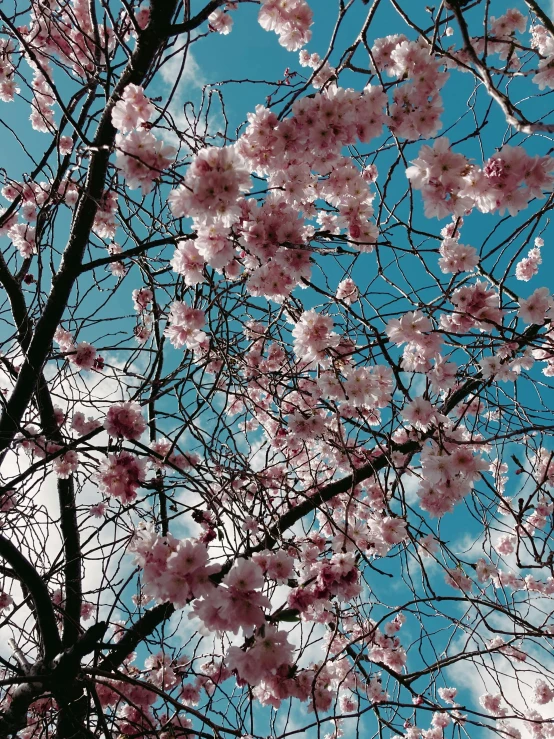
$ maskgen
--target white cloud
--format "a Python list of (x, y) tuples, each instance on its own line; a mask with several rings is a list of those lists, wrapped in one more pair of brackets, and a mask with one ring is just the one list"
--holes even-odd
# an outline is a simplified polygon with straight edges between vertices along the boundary
[(206, 82), (198, 64), (191, 51), (189, 50), (185, 59), (180, 55), (174, 55), (165, 62), (161, 69), (161, 76), (166, 85), (174, 86), (177, 81), (177, 87), (175, 92), (174, 101), (183, 103), (186, 98), (186, 92), (191, 87), (201, 88)]
[[(185, 57), (181, 52), (169, 57), (161, 68), (161, 78), (164, 84), (163, 96), (166, 100), (171, 92), (172, 98), (167, 109), (180, 133), (195, 139), (205, 137), (207, 133), (215, 133), (224, 128), (224, 121), (218, 106), (211, 106), (209, 115), (206, 121), (206, 99), (202, 101), (202, 89), (209, 81), (204, 74), (201, 67), (189, 48)], [(164, 138), (169, 144), (174, 145), (183, 144), (173, 132), (164, 132)], [(194, 130), (191, 129), (191, 123), (194, 123)], [(201, 116), (200, 113), (202, 107), (204, 108)]]
[[(202, 72), (200, 67), (191, 51), (189, 49), (185, 58), (183, 54), (176, 54), (168, 59), (161, 68), (161, 78), (164, 84), (164, 100), (169, 94), (173, 95), (167, 109), (179, 131), (186, 134), (190, 131), (190, 121), (192, 117), (192, 109), (186, 104), (191, 103), (198, 109), (201, 99), (201, 90), (207, 81)], [(176, 136), (171, 132), (167, 132), (164, 137), (170, 144), (175, 145), (179, 143)]]

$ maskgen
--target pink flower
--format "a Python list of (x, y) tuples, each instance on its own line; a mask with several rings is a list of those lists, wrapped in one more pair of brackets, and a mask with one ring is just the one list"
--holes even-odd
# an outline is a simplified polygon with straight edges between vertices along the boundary
[(35, 228), (22, 223), (13, 225), (8, 231), (8, 235), (14, 245), (18, 250), (23, 258), (26, 259), (37, 253), (37, 249), (35, 237)]
[(151, 289), (146, 288), (142, 288), (133, 290), (132, 297), (135, 310), (141, 313), (146, 310), (153, 299), (153, 293)]
[(326, 352), (330, 349), (339, 345), (339, 336), (331, 330), (333, 326), (333, 318), (319, 313), (312, 309), (302, 314), (292, 331), (294, 342), (293, 346), (296, 356), (303, 362), (309, 363), (314, 361), (325, 362)]
[(550, 702), (554, 699), (554, 690), (543, 680), (540, 679), (535, 682), (534, 696), (533, 698), (534, 702), (543, 705)]
[(204, 281), (203, 269), (205, 261), (198, 249), (193, 241), (182, 241), (177, 244), (171, 263), (173, 270), (184, 277), (185, 285), (192, 286)]
[(264, 634), (256, 636), (253, 646), (244, 651), (238, 647), (230, 647), (227, 654), (227, 664), (231, 670), (236, 670), (240, 679), (253, 686), (270, 677), (282, 664), (292, 664), (292, 647), (287, 640), (287, 633), (283, 631), (278, 631), (275, 626), (265, 625)]
[(109, 410), (103, 425), (110, 436), (115, 437), (122, 437), (129, 440), (138, 440), (146, 429), (146, 423), (141, 413), (140, 406), (134, 402), (120, 402), (112, 405)]
[(447, 584), (454, 588), (465, 592), (469, 592), (472, 590), (473, 584), (470, 578), (460, 569), (448, 569), (445, 578)]
[(83, 436), (99, 428), (102, 424), (98, 421), (90, 417), (86, 421), (83, 412), (75, 412), (73, 415), (71, 427), (73, 429), (81, 436)]
[(192, 216), (200, 223), (208, 223), (217, 218), (225, 225), (231, 225), (240, 216), (240, 209), (237, 202), (241, 194), (248, 191), (251, 186), (250, 175), (236, 147), (228, 146), (221, 148), (214, 147), (201, 149), (193, 159), (185, 175), (184, 184), (177, 189), (170, 192), (168, 200), (172, 212), (175, 217)]
[(540, 247), (537, 243), (537, 241), (542, 242), (542, 239), (535, 239), (535, 247), (530, 250), (527, 256), (516, 265), (516, 279), (523, 281), (528, 281), (538, 273), (539, 266), (542, 262)]
[(233, 19), (229, 13), (225, 13), (222, 9), (218, 8), (208, 16), (208, 21), (210, 30), (226, 35), (231, 32), (233, 24)]
[(93, 346), (86, 342), (81, 342), (74, 347), (74, 353), (71, 353), (68, 357), (69, 361), (74, 364), (80, 369), (85, 370), (90, 370), (94, 368), (97, 354), (96, 350)]
[(106, 507), (106, 503), (100, 503), (95, 505), (94, 505), (89, 508), (89, 513), (96, 518), (101, 518), (105, 515)]
[(237, 560), (229, 572), (223, 580), (223, 584), (229, 587), (232, 587), (240, 591), (250, 591), (262, 587), (264, 583), (263, 575), (261, 569), (254, 561), (241, 558)]
[(530, 324), (541, 325), (546, 321), (547, 314), (554, 304), (548, 288), (544, 287), (535, 290), (529, 298), (520, 301), (519, 317), (526, 323)]
[(146, 535), (139, 536), (135, 548), (137, 552), (137, 561), (143, 567), (147, 594), (154, 597), (160, 602), (170, 601), (177, 607), (183, 607), (194, 598), (210, 595), (210, 602), (217, 592), (209, 577), (220, 570), (219, 565), (209, 565), (206, 545), (201, 542), (188, 539), (180, 542), (170, 537), (164, 538), (147, 531)]
[(355, 283), (352, 279), (348, 278), (339, 283), (336, 293), (337, 300), (342, 300), (349, 305), (351, 305), (359, 299), (359, 292)]
[(380, 524), (380, 530), (383, 540), (388, 544), (394, 545), (404, 540), (408, 537), (407, 530), (407, 522), (401, 518), (395, 518), (385, 517)]
[(492, 323), (502, 323), (503, 312), (499, 307), (499, 296), (495, 289), (488, 287), (485, 282), (477, 281), (473, 284), (464, 286), (455, 290), (452, 296), (452, 302), (457, 310), (452, 315), (441, 315), (441, 328), (456, 333), (463, 333), (475, 327), (485, 330)]
[(443, 701), (451, 705), (455, 705), (455, 701), (457, 693), (457, 688), (451, 688), (445, 687), (447, 688), (439, 688), (438, 691), (439, 695)]
[(476, 249), (470, 246), (459, 244), (457, 240), (452, 238), (445, 238), (442, 243), (440, 249), (441, 259), (439, 259), (439, 266), (443, 273), (456, 273), (473, 270), (479, 262), (479, 258), (477, 254)]
[(199, 225), (197, 231), (197, 239), (194, 246), (205, 262), (217, 270), (220, 271), (232, 261), (235, 253), (234, 245), (230, 239), (230, 229), (219, 223), (214, 223), (209, 225)]
[(310, 27), (312, 23), (313, 13), (306, 0), (290, 0), (286, 2), (279, 0), (262, 0), (262, 6), (259, 12), (258, 20), (263, 29), (270, 31), (275, 31), (279, 36), (279, 43), (290, 51), (296, 51), (309, 42), (311, 35)]
[(130, 84), (124, 89), (122, 97), (115, 105), (112, 110), (112, 122), (115, 128), (124, 133), (127, 133), (138, 128), (143, 123), (149, 120), (154, 112), (154, 107), (150, 101), (144, 94), (143, 88), (134, 84)]
[(73, 450), (69, 450), (64, 454), (56, 458), (53, 463), (54, 470), (58, 478), (65, 479), (69, 478), (78, 468), (79, 464), (79, 455)]
[(546, 87), (550, 88), (554, 88), (554, 55), (550, 55), (545, 59), (541, 59), (538, 64), (538, 71), (531, 80), (538, 86), (540, 90), (544, 90)]
[(419, 396), (406, 405), (404, 409), (401, 411), (401, 415), (404, 420), (413, 427), (423, 431), (426, 431), (432, 423), (437, 423), (441, 416), (430, 402)]
[(146, 460), (140, 460), (128, 452), (123, 452), (118, 455), (111, 455), (100, 462), (99, 471), (96, 477), (101, 492), (120, 499), (122, 503), (132, 502), (136, 497), (138, 488), (145, 479), (145, 470)]
[(0, 591), (0, 611), (1, 611), (8, 609), (12, 604), (13, 606), (13, 601), (12, 597), (8, 594)]
[(189, 307), (186, 303), (180, 301), (176, 301), (171, 304), (170, 313), (170, 322), (164, 333), (169, 337), (171, 342), (176, 349), (186, 345), (189, 350), (193, 351), (197, 351), (201, 350), (207, 338), (206, 334), (201, 330), (204, 326), (205, 322), (205, 315), (202, 310)]
[(58, 147), (60, 154), (63, 156), (71, 154), (73, 147), (73, 139), (69, 136), (61, 136), (59, 140)]
[(508, 711), (502, 704), (502, 695), (498, 694), (494, 695), (487, 693), (479, 696), (479, 702), (483, 708), (493, 715), (500, 717), (507, 715)]
[(418, 341), (422, 338), (424, 332), (430, 331), (432, 327), (431, 321), (419, 311), (405, 313), (400, 319), (391, 319), (387, 325), (386, 332), (390, 340), (395, 344), (400, 346), (404, 343)]
[(121, 170), (129, 188), (134, 189), (141, 188), (143, 195), (148, 194), (152, 189), (154, 182), (158, 180), (163, 171), (169, 167), (173, 160), (175, 152), (174, 148), (155, 138), (153, 134), (146, 129), (132, 130), (127, 136), (118, 133), (115, 140), (116, 150), (116, 167)]

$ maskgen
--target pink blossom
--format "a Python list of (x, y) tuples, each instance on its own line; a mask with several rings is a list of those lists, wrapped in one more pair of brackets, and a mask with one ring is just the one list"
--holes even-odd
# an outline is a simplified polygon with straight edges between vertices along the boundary
[(538, 679), (535, 684), (534, 695), (533, 701), (536, 703), (543, 705), (550, 702), (554, 699), (554, 690), (544, 680)]
[(175, 217), (192, 216), (202, 223), (207, 223), (219, 217), (225, 225), (229, 225), (235, 221), (241, 213), (237, 202), (240, 195), (250, 189), (251, 185), (250, 175), (236, 147), (228, 147), (216, 148), (216, 147), (201, 149), (193, 159), (186, 173), (183, 185), (170, 193), (168, 199), (171, 210)]
[(169, 337), (171, 342), (176, 349), (186, 345), (189, 350), (194, 351), (201, 350), (207, 338), (205, 333), (201, 330), (204, 326), (205, 322), (205, 315), (202, 310), (189, 307), (186, 303), (180, 301), (176, 301), (171, 304), (170, 315), (170, 323), (164, 333)]
[(479, 258), (474, 247), (459, 244), (456, 239), (449, 238), (445, 238), (442, 243), (440, 249), (441, 259), (439, 259), (439, 265), (443, 273), (456, 273), (473, 270), (479, 262)]
[(144, 94), (143, 88), (134, 84), (130, 84), (125, 87), (121, 98), (115, 105), (112, 110), (112, 122), (115, 128), (124, 133), (127, 133), (135, 129), (139, 128), (141, 124), (149, 120), (154, 112), (154, 107), (150, 101)]
[(503, 312), (498, 305), (499, 301), (498, 294), (495, 289), (488, 287), (485, 282), (477, 281), (473, 284), (464, 286), (454, 291), (452, 298), (456, 311), (450, 315), (441, 315), (441, 325), (444, 329), (456, 333), (461, 333), (471, 330), (474, 326), (483, 330), (491, 324), (502, 323)]
[(267, 625), (263, 635), (258, 635), (250, 648), (244, 651), (238, 647), (230, 647), (227, 654), (227, 662), (230, 670), (236, 670), (239, 677), (250, 685), (257, 685), (263, 680), (269, 678), (282, 664), (292, 664), (292, 647), (287, 640), (287, 635), (285, 631), (278, 631), (276, 627)]
[(56, 458), (53, 463), (53, 468), (58, 478), (65, 479), (69, 478), (74, 472), (76, 472), (79, 466), (79, 456), (74, 450), (70, 450), (61, 455)]
[(516, 279), (523, 281), (528, 281), (538, 273), (539, 266), (542, 262), (541, 252), (539, 246), (536, 246), (529, 251), (527, 256), (516, 265)]
[(353, 280), (348, 278), (339, 283), (336, 293), (337, 300), (342, 300), (349, 305), (353, 304), (358, 300), (359, 294), (358, 288)]
[(6, 610), (12, 606), (14, 601), (10, 595), (4, 592), (0, 591), (0, 611)]
[(457, 693), (457, 688), (451, 688), (445, 687), (447, 688), (439, 688), (438, 692), (442, 700), (447, 703), (451, 705), (455, 705), (455, 701)]
[(99, 471), (96, 477), (101, 492), (120, 499), (122, 503), (131, 503), (136, 497), (138, 488), (145, 479), (145, 467), (146, 461), (138, 458), (128, 452), (122, 452), (118, 455), (110, 455), (99, 463)]
[(426, 400), (422, 397), (418, 397), (406, 405), (401, 412), (402, 418), (413, 427), (423, 431), (426, 431), (432, 423), (437, 423), (443, 418), (436, 410), (430, 401)]
[(129, 188), (134, 189), (141, 188), (143, 195), (148, 194), (165, 169), (169, 167), (173, 160), (175, 152), (174, 148), (157, 139), (147, 129), (138, 129), (126, 135), (118, 133), (115, 140), (116, 152), (116, 167), (121, 170)]
[(81, 436), (87, 435), (98, 428), (100, 428), (102, 424), (98, 421), (90, 417), (85, 420), (85, 415), (81, 412), (75, 412), (73, 415), (71, 427), (73, 429)]
[(79, 369), (86, 370), (90, 370), (94, 368), (96, 360), (97, 354), (96, 350), (93, 346), (86, 342), (79, 342), (74, 348), (74, 353), (69, 354), (68, 359), (71, 363), (75, 364)]
[(445, 578), (446, 583), (452, 587), (458, 590), (469, 592), (472, 590), (473, 584), (470, 578), (460, 569), (448, 569)]
[(100, 503), (95, 505), (94, 505), (89, 508), (89, 513), (96, 518), (101, 518), (105, 515), (106, 507), (106, 503)]
[(520, 301), (519, 317), (526, 323), (531, 324), (542, 325), (546, 320), (547, 314), (554, 304), (548, 288), (544, 287), (535, 290), (529, 298)]
[(532, 81), (538, 86), (540, 90), (544, 90), (546, 88), (554, 88), (554, 54), (552, 54), (545, 59), (541, 59), (538, 64), (538, 72), (533, 76)]
[(132, 297), (135, 310), (140, 313), (144, 312), (152, 301), (153, 299), (153, 292), (148, 288), (142, 288), (133, 290)]
[(8, 235), (14, 245), (19, 251), (21, 256), (26, 259), (37, 253), (37, 247), (35, 237), (35, 227), (29, 226), (24, 223), (12, 225), (8, 232)]
[(173, 270), (184, 277), (184, 281), (186, 285), (192, 286), (204, 281), (203, 269), (205, 261), (198, 249), (193, 241), (182, 241), (177, 244), (171, 263)]
[(484, 709), (493, 715), (501, 717), (507, 715), (508, 711), (502, 704), (502, 698), (501, 694), (492, 695), (492, 694), (487, 693), (479, 696), (479, 702)]
[(139, 439), (146, 429), (146, 423), (142, 415), (140, 407), (136, 402), (119, 402), (112, 405), (108, 411), (106, 418), (103, 425), (110, 436), (117, 437), (122, 437), (129, 440), (134, 440)]
[(60, 153), (63, 157), (72, 153), (73, 147), (73, 139), (69, 136), (61, 136), (59, 140), (58, 147)]
[(292, 334), (294, 338), (294, 352), (299, 359), (308, 363), (315, 361), (324, 362), (328, 350), (339, 345), (339, 336), (331, 330), (334, 322), (330, 316), (326, 316), (312, 309), (303, 313), (293, 329)]
[(310, 27), (312, 23), (312, 11), (306, 0), (291, 0), (287, 3), (280, 0), (261, 0), (262, 7), (260, 9), (258, 19), (261, 27), (268, 31), (275, 31), (279, 36), (279, 43), (290, 51), (296, 51), (309, 42), (311, 35)]
[(231, 32), (233, 24), (233, 19), (231, 15), (218, 8), (208, 16), (208, 21), (210, 30), (226, 35)]

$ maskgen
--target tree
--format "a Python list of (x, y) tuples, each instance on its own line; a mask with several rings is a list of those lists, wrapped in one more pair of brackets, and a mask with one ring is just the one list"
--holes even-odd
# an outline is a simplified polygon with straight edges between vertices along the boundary
[(318, 737), (554, 737), (553, 394), (554, 340), (549, 279), (554, 259), (543, 250), (554, 200), (553, 134), (554, 24), (538, 0), (445, 0), (433, 8), (410, 0), (203, 0), (95, 0), (14, 0), (0, 5), (0, 91), (3, 154), (0, 277), (2, 292), (0, 456), (0, 737)]

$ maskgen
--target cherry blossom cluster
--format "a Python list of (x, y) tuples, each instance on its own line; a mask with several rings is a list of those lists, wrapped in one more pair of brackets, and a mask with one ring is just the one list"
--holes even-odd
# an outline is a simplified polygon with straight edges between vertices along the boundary
[[(231, 31), (233, 26), (233, 19), (230, 13), (218, 8), (208, 16), (208, 21), (210, 30), (227, 36)], [(227, 6), (232, 5), (232, 3), (228, 3)]]
[(259, 24), (267, 31), (273, 31), (278, 34), (280, 44), (289, 51), (296, 51), (310, 41), (311, 33), (310, 28), (313, 21), (313, 13), (306, 0), (261, 0), (261, 6), (258, 17)]
[[(37, 253), (36, 238), (36, 227), (30, 224), (35, 222), (40, 208), (48, 200), (50, 193), (50, 184), (46, 182), (37, 182), (27, 183), (11, 182), (2, 188), (2, 196), (11, 203), (18, 199), (21, 205), (19, 211), (15, 211), (10, 218), (6, 218), (0, 229), (0, 235), (7, 235), (18, 250), (22, 258), (28, 259)], [(19, 214), (22, 220), (19, 222)]]
[(27, 59), (28, 63), (34, 71), (32, 83), (33, 96), (30, 119), (33, 129), (40, 132), (47, 133), (54, 131), (54, 113), (55, 97), (51, 86), (48, 80), (52, 78), (53, 71), (51, 65), (44, 59), (39, 68), (34, 61)]
[(435, 135), (442, 126), (440, 119), (443, 109), (440, 91), (448, 79), (448, 72), (440, 70), (444, 63), (430, 55), (428, 45), (424, 40), (410, 41), (400, 35), (378, 40), (374, 47), (373, 59), (379, 72), (385, 71), (390, 76), (407, 82), (396, 87), (393, 93), (393, 102), (388, 123), (390, 129), (395, 135), (411, 140)]
[(154, 113), (155, 109), (149, 98), (145, 96), (144, 91), (142, 87), (132, 84), (128, 84), (124, 89), (120, 100), (117, 101), (112, 110), (111, 117), (113, 126), (119, 131), (123, 133), (129, 133), (134, 130), (140, 128), (144, 123), (148, 122)]
[(311, 79), (312, 86), (316, 89), (321, 89), (329, 82), (336, 72), (335, 68), (330, 65), (328, 61), (322, 61), (318, 53), (314, 53), (310, 54), (307, 50), (303, 49), (299, 53), (299, 62), (301, 66), (312, 68), (315, 72)]
[(150, 100), (145, 96), (142, 88), (136, 85), (130, 84), (124, 89), (121, 99), (113, 106), (111, 118), (113, 126), (118, 130), (115, 141), (116, 151), (116, 165), (122, 172), (128, 186), (132, 189), (141, 188), (143, 194), (149, 193), (162, 172), (172, 164), (175, 152), (174, 148), (157, 139), (149, 130), (148, 122), (155, 110)]
[(81, 370), (91, 370), (96, 367), (99, 359), (96, 349), (92, 345), (85, 341), (75, 344), (72, 334), (60, 326), (56, 331), (54, 337), (54, 341), (58, 344), (60, 351), (64, 353), (68, 361), (73, 364)]
[(293, 348), (296, 355), (299, 359), (308, 363), (317, 362), (324, 364), (330, 349), (338, 346), (340, 339), (339, 335), (331, 330), (334, 326), (332, 317), (321, 314), (313, 310), (304, 312), (292, 330), (292, 334), (294, 338)]
[(554, 301), (548, 288), (538, 288), (526, 299), (521, 299), (519, 305), (519, 317), (527, 324), (543, 325), (550, 316), (550, 311), (554, 306)]
[(205, 315), (202, 310), (188, 306), (185, 302), (180, 301), (176, 301), (171, 304), (169, 316), (169, 324), (165, 330), (165, 335), (168, 336), (172, 344), (176, 348), (180, 348), (186, 346), (189, 350), (200, 354), (205, 352), (208, 339), (206, 334), (201, 330), (205, 324)]
[(534, 243), (534, 247), (530, 249), (526, 257), (519, 261), (516, 267), (516, 278), (521, 281), (528, 281), (538, 273), (540, 264), (542, 263), (541, 248), (544, 244), (543, 238), (537, 237)]
[[(368, 86), (363, 93), (332, 87), (312, 99), (304, 98), (295, 102), (292, 117), (281, 121), (267, 109), (260, 107), (250, 116), (247, 130), (234, 147), (204, 149), (194, 158), (181, 186), (170, 193), (169, 202), (175, 217), (192, 216), (197, 234), (195, 244), (180, 242), (172, 261), (173, 268), (191, 285), (202, 281), (201, 260), (233, 279), (241, 268), (238, 259), (249, 273), (248, 286), (253, 295), (261, 295), (281, 303), (301, 280), (310, 276), (310, 253), (306, 246), (315, 229), (298, 218), (301, 212), (312, 215), (314, 201), (319, 198), (326, 200), (335, 212), (319, 214), (321, 228), (337, 235), (345, 228), (354, 246), (361, 251), (371, 251), (378, 237), (378, 230), (371, 221), (373, 196), (368, 187), (372, 179), (353, 166), (341, 153), (342, 146), (357, 140), (367, 141), (380, 133), (385, 119), (386, 96), (379, 88)], [(278, 189), (261, 204), (240, 197), (251, 188), (250, 170), (267, 177), (269, 186)], [(316, 172), (324, 176), (319, 180)]]
[(101, 238), (114, 239), (116, 232), (116, 215), (118, 204), (118, 198), (117, 193), (113, 190), (107, 190), (103, 195), (99, 203), (99, 207), (96, 212), (93, 227), (96, 234)]
[(540, 90), (554, 87), (554, 39), (550, 33), (541, 25), (536, 25), (532, 30), (532, 46), (536, 48), (538, 52), (542, 57), (539, 62), (537, 72), (532, 79), (535, 84), (537, 84)]
[[(103, 60), (103, 51), (95, 45), (94, 23), (89, 6), (84, 0), (75, 0), (70, 6), (54, 3), (38, 6), (33, 4), (31, 11), (31, 25), (24, 29), (24, 38), (41, 58), (41, 67), (45, 64), (47, 54), (57, 57), (63, 63), (67, 63), (78, 76), (83, 77), (95, 68), (98, 53)], [(104, 25), (103, 29), (110, 48), (113, 41), (113, 29)]]
[[(170, 535), (163, 537), (145, 528), (137, 530), (133, 545), (136, 561), (143, 570), (144, 593), (160, 602), (170, 601), (180, 608), (191, 604), (189, 618), (199, 618), (207, 631), (237, 633), (241, 628), (246, 638), (243, 646), (229, 646), (216, 683), (227, 679), (233, 671), (239, 683), (254, 687), (254, 694), (261, 704), (279, 707), (282, 700), (293, 697), (310, 704), (310, 710), (327, 711), (340, 692), (341, 704), (346, 712), (351, 700), (347, 689), (356, 687), (356, 680), (344, 655), (332, 663), (300, 670), (295, 667), (294, 649), (288, 640), (288, 632), (268, 622), (270, 600), (261, 592), (266, 578), (284, 584), (294, 573), (294, 558), (281, 551), (257, 553), (252, 560), (238, 559), (221, 580), (218, 565), (210, 565), (207, 547), (202, 542), (191, 540), (179, 541)], [(322, 604), (335, 596), (344, 601), (355, 597), (360, 591), (354, 554), (336, 554), (328, 561), (313, 561), (306, 549), (306, 565), (302, 572), (307, 584), (290, 592), (289, 606), (311, 620)], [(374, 661), (398, 666), (406, 660), (395, 635), (404, 621), (400, 613), (387, 627), (387, 637), (372, 627), (372, 644), (381, 644), (379, 655), (375, 652)], [(155, 684), (173, 687), (177, 681), (176, 671), (159, 656), (148, 660), (147, 666), (150, 671), (156, 670)], [(209, 692), (214, 688), (202, 677), (198, 677), (194, 683), (184, 684), (182, 696), (186, 702), (198, 699), (198, 690), (203, 687)], [(387, 699), (379, 680), (372, 675), (365, 688), (373, 703)], [(338, 655), (347, 643), (344, 637), (328, 637), (329, 648)], [(315, 547), (316, 556), (323, 548)]]
[(483, 281), (478, 280), (474, 283), (466, 285), (456, 289), (450, 298), (455, 310), (451, 313), (441, 315), (440, 320), (441, 328), (452, 333), (465, 333), (475, 328), (482, 330), (490, 330), (493, 326), (501, 324), (504, 312), (499, 305), (499, 296), (497, 290)]
[(178, 218), (186, 216), (195, 218), (200, 224), (208, 224), (217, 219), (227, 226), (235, 222), (240, 214), (240, 210), (237, 201), (241, 194), (250, 190), (251, 186), (250, 174), (236, 146), (218, 148), (214, 147), (202, 149), (193, 159), (187, 171), (182, 185), (170, 193), (168, 199), (173, 215)]
[[(398, 346), (406, 345), (403, 351), (402, 366), (409, 371), (427, 372), (436, 389), (444, 390), (450, 388), (455, 380), (457, 367), (453, 362), (443, 362), (441, 355), (442, 340), (439, 333), (434, 332), (431, 320), (420, 311), (411, 311), (404, 313), (400, 319), (393, 318), (389, 321), (386, 328), (386, 332), (391, 342)], [(430, 364), (435, 359), (435, 365)]]
[(136, 498), (138, 489), (146, 478), (146, 466), (147, 460), (139, 458), (129, 452), (124, 451), (118, 454), (111, 454), (101, 460), (95, 478), (99, 488), (100, 492), (119, 499), (124, 504), (133, 502)]
[(146, 423), (141, 411), (140, 406), (133, 401), (115, 403), (110, 406), (104, 423), (104, 427), (110, 436), (124, 438), (130, 440), (136, 440), (140, 438), (146, 429)]
[(435, 441), (427, 442), (421, 454), (421, 481), (417, 492), (420, 507), (436, 517), (452, 512), (454, 506), (472, 491), (474, 483), (489, 466), (481, 454), (481, 445), (472, 443), (468, 433), (460, 429), (448, 431), (449, 443), (443, 442), (443, 449)]
[(414, 188), (422, 191), (426, 217), (443, 218), (450, 214), (462, 216), (475, 208), (484, 213), (498, 212), (502, 214), (507, 210), (512, 216), (525, 209), (532, 198), (544, 198), (544, 191), (550, 191), (554, 184), (554, 158), (548, 156), (530, 155), (521, 147), (504, 146), (487, 160), (482, 168), (470, 162), (464, 155), (453, 151), (447, 138), (443, 137), (436, 139), (433, 146), (425, 145), (421, 147), (418, 156), (406, 170), (406, 174)]
[[(68, 449), (62, 453), (64, 446), (49, 440), (32, 424), (28, 424), (25, 428), (23, 433), (17, 435), (15, 439), (15, 444), (16, 448), (24, 449), (31, 457), (38, 459), (45, 459), (48, 457), (52, 459), (52, 468), (59, 479), (66, 479), (76, 472), (79, 467), (80, 461), (78, 453), (72, 449)], [(11, 510), (10, 505), (13, 499), (9, 496), (5, 502), (6, 510)], [(61, 417), (57, 419), (60, 426), (65, 422), (65, 417), (62, 413)]]
[(14, 74), (15, 70), (11, 61), (11, 55), (15, 50), (15, 46), (10, 39), (0, 39), (0, 100), (4, 102), (13, 102), (15, 94), (19, 92), (19, 88), (17, 88)]

